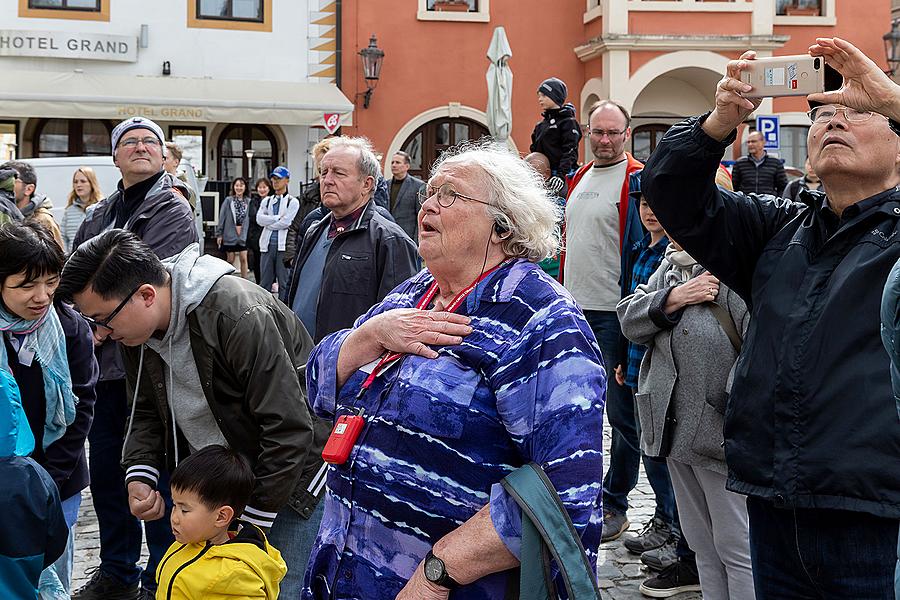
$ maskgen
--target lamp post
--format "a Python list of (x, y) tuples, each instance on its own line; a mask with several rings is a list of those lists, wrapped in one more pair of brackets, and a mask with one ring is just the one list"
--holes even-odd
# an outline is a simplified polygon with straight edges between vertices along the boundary
[(900, 27), (900, 20), (892, 20), (892, 30), (883, 35), (886, 57), (889, 68), (888, 74), (892, 76), (900, 65), (900, 30), (897, 29)]
[(377, 45), (376, 35), (372, 33), (368, 47), (358, 51), (363, 63), (363, 72), (367, 89), (364, 95), (363, 109), (369, 107), (371, 97), (380, 77), (380, 74), (385, 53)]
[(248, 180), (253, 178), (253, 171), (252, 160), (256, 151), (251, 148), (244, 150), (244, 154), (247, 160), (247, 168), (246, 172), (248, 173)]

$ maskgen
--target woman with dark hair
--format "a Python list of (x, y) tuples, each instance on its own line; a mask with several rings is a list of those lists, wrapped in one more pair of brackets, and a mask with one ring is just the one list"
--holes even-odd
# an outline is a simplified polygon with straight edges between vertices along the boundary
[(221, 207), (218, 224), (215, 231), (218, 245), (226, 254), (226, 259), (229, 264), (233, 263), (236, 254), (239, 258), (241, 276), (246, 279), (248, 272), (247, 239), (248, 233), (247, 220), (250, 197), (246, 179), (242, 177), (238, 177), (233, 180), (231, 188), (231, 195), (227, 197)]
[(58, 487), (69, 535), (66, 552), (41, 574), (41, 598), (69, 598), (74, 550), (74, 527), (81, 501), (81, 491), (90, 483), (84, 445), (93, 416), (98, 368), (94, 355), (91, 332), (86, 322), (70, 307), (53, 299), (64, 262), (64, 254), (48, 229), (36, 222), (21, 223), (10, 223), (0, 227), (0, 329), (3, 339), (0, 345), (0, 368), (12, 373), (20, 389), (24, 408), (36, 444), (32, 458), (48, 472)]
[(259, 248), (259, 242), (262, 232), (262, 227), (257, 223), (256, 218), (257, 213), (260, 207), (261, 200), (272, 193), (272, 185), (270, 180), (266, 177), (262, 177), (255, 182), (254, 190), (251, 194), (251, 198), (248, 210), (248, 225), (247, 246), (250, 252), (250, 268), (253, 272), (255, 280), (258, 283), (261, 279), (260, 255)]

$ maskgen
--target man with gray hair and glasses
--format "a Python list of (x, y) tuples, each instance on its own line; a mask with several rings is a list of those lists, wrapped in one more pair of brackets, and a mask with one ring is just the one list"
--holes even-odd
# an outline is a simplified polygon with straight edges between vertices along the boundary
[(395, 287), (417, 271), (416, 246), (401, 227), (377, 210), (372, 196), (381, 169), (368, 141), (363, 138), (340, 137), (335, 139), (319, 164), (319, 182), (322, 205), (329, 212), (307, 230), (297, 252), (286, 301), (303, 323), (316, 343), (330, 333), (352, 326), (356, 319), (381, 300)]
[(750, 50), (729, 65), (716, 90), (714, 110), (671, 127), (643, 170), (643, 189), (657, 217), (674, 240), (724, 284), (741, 295), (751, 309), (751, 320), (736, 367), (725, 414), (725, 450), (729, 490), (747, 495), (750, 547), (756, 595), (760, 599), (845, 597), (860, 600), (892, 597), (900, 505), (900, 434), (887, 357), (879, 335), (882, 288), (900, 252), (900, 138), (895, 120), (900, 118), (900, 94), (896, 85), (856, 47), (838, 38), (819, 38), (809, 50), (844, 77), (826, 81), (826, 92), (810, 95), (809, 158), (826, 191), (801, 191), (801, 202), (760, 195), (725, 191), (713, 182), (723, 152), (735, 138), (735, 130), (760, 104), (743, 96), (751, 87), (740, 80), (756, 54)]

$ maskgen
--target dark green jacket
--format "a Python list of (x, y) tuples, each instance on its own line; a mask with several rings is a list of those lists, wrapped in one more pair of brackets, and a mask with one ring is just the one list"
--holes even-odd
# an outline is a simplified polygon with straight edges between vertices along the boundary
[[(247, 509), (273, 515), (288, 504), (307, 518), (317, 503), (316, 492), (325, 470), (320, 455), (330, 428), (311, 414), (306, 400), (305, 365), (313, 343), (297, 317), (286, 306), (254, 284), (236, 276), (226, 275), (216, 282), (201, 303), (188, 316), (192, 352), (208, 404), (229, 446), (246, 456), (252, 463), (257, 482)], [(174, 468), (174, 444), (178, 442), (179, 458), (189, 455), (189, 447), (180, 432), (173, 432), (166, 382), (167, 366), (158, 354), (143, 347), (143, 364), (140, 368), (142, 347), (122, 347), (130, 398), (138, 382), (134, 418), (124, 446), (122, 465), (126, 470), (126, 481), (141, 481), (155, 486), (159, 471)]]

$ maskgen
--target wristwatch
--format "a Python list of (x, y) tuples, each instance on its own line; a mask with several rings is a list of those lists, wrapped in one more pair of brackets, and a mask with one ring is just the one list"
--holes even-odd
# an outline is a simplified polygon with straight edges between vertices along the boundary
[(447, 573), (444, 562), (435, 556), (430, 549), (426, 556), (423, 567), (424, 573), (427, 580), (439, 586), (449, 589), (454, 589), (460, 585)]

